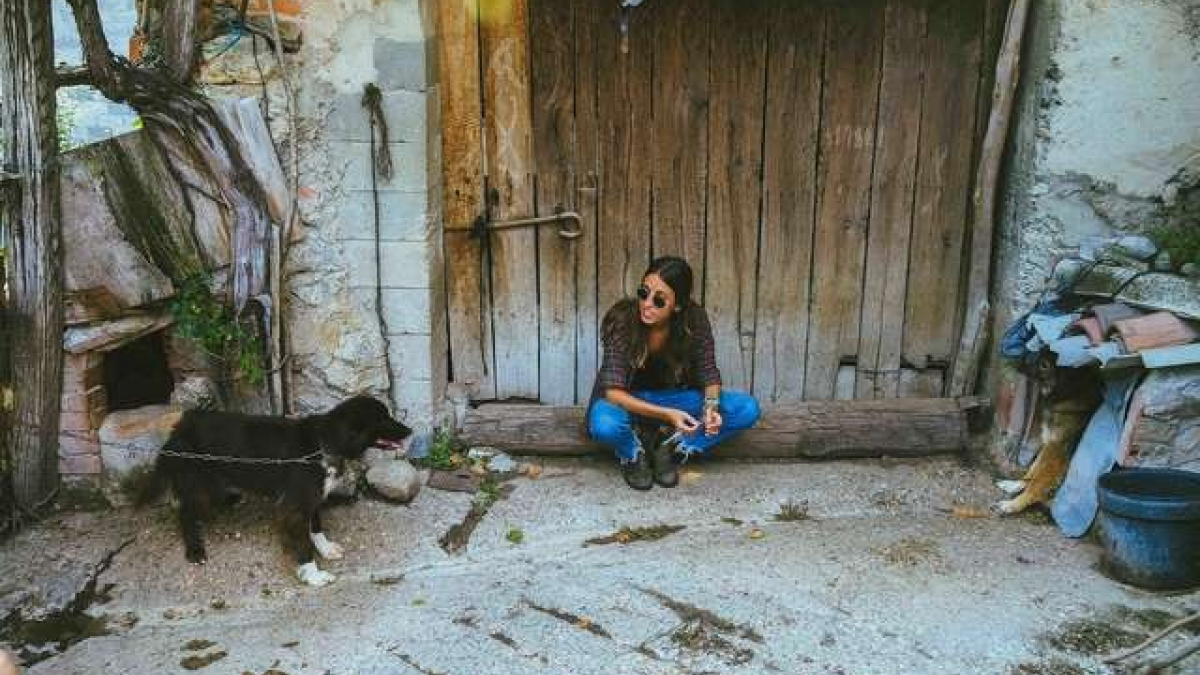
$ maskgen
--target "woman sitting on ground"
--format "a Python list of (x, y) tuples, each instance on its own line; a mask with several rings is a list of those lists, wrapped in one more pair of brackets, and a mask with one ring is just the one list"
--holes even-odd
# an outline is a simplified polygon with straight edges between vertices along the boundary
[[(693, 273), (687, 262), (675, 256), (655, 258), (644, 275), (636, 297), (619, 301), (606, 314), (602, 322), (603, 360), (588, 409), (589, 433), (594, 440), (614, 450), (622, 465), (625, 482), (634, 489), (649, 490), (655, 482), (664, 487), (674, 487), (678, 481), (677, 463), (693, 454), (704, 453), (739, 431), (753, 426), (760, 414), (757, 402), (750, 394), (722, 390), (710, 322), (704, 309), (692, 301)], [(636, 431), (643, 426), (661, 430), (648, 453)]]

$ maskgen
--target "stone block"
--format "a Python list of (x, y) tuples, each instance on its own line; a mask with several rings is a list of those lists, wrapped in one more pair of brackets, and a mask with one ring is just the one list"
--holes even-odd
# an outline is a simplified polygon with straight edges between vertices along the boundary
[(99, 455), (77, 455), (62, 457), (59, 460), (59, 472), (65, 476), (84, 476), (97, 475), (101, 473), (101, 459)]
[(394, 374), (398, 381), (431, 379), (432, 374), (430, 350), (431, 346), (430, 336), (425, 335), (406, 334), (389, 336), (389, 360)]
[(1173, 446), (1179, 451), (1196, 460), (1200, 460), (1200, 422), (1183, 428), (1177, 433), (1172, 441)]
[[(383, 92), (382, 108), (388, 131), (388, 142), (395, 143), (424, 141), (427, 131), (427, 94), (419, 91), (400, 90)], [(335, 97), (323, 131), (328, 140), (367, 142), (371, 140), (367, 112), (362, 103), (362, 95), (358, 93), (343, 93)]]
[(431, 327), (430, 306), (430, 291), (426, 289), (385, 288), (382, 292), (384, 316), (389, 334), (418, 334), (429, 335)]
[(384, 91), (402, 90), (423, 91), (428, 81), (426, 59), (426, 43), (422, 40), (398, 40), (382, 37), (376, 39), (373, 48), (375, 65), (378, 75), (377, 85)]
[(380, 258), (382, 273), (382, 287), (387, 288), (430, 288), (430, 283), (426, 244), (422, 242), (380, 242)]
[(421, 474), (407, 460), (386, 460), (373, 463), (366, 475), (367, 481), (373, 490), (390, 500), (406, 504), (415, 498), (421, 487)]
[(1200, 416), (1200, 366), (1153, 370), (1138, 390), (1145, 403), (1144, 410), (1146, 415), (1167, 420), (1193, 419)]
[[(367, 240), (352, 240), (343, 242), (349, 276), (349, 283), (352, 288), (374, 288), (377, 284), (385, 288), (429, 288), (429, 276), (426, 258), (427, 246), (422, 242), (400, 242), (388, 241), (380, 242), (377, 251), (375, 242)], [(375, 273), (378, 254), (382, 277), (378, 281)]]
[(61, 399), (61, 411), (66, 412), (84, 412), (93, 413), (106, 410), (107, 404), (107, 396), (104, 387), (98, 386), (81, 393), (65, 392)]
[[(393, 165), (393, 175), (390, 180), (385, 180), (381, 177), (376, 177), (376, 189), (383, 191), (422, 192), (427, 189), (429, 160), (426, 154), (426, 145), (422, 139), (414, 142), (393, 143), (389, 146)], [(369, 142), (330, 142), (330, 152), (335, 157), (341, 157), (346, 164), (342, 187), (347, 190), (371, 191), (372, 187), (372, 173), (374, 168), (372, 163)]]
[(220, 409), (221, 397), (218, 386), (211, 378), (199, 376), (189, 376), (177, 383), (171, 394), (170, 399), (171, 404), (183, 410), (194, 409), (216, 410)]
[(64, 353), (63, 362), (63, 375), (64, 381), (70, 380), (81, 382), (84, 390), (102, 383), (103, 375), (103, 355), (97, 352), (87, 352), (79, 354)]
[(103, 460), (104, 480), (107, 488), (117, 487), (128, 477), (136, 472), (144, 470), (153, 462), (161, 448), (178, 422), (182, 413), (178, 407), (167, 405), (152, 405), (135, 409), (118, 411), (107, 416), (99, 432), (101, 456)]
[(348, 283), (351, 288), (374, 288), (379, 285), (376, 273), (376, 251), (374, 242), (365, 240), (353, 240), (343, 242), (343, 248), (348, 274)]
[(418, 0), (391, 0), (385, 3), (376, 3), (374, 15), (375, 23), (375, 34), (401, 41), (421, 41), (429, 31), (422, 22), (422, 6), (428, 10), (429, 3)]
[(410, 422), (417, 423), (429, 419), (432, 412), (433, 393), (433, 382), (427, 379), (400, 377), (395, 384), (395, 390), (398, 408), (407, 411), (407, 416)]
[[(428, 195), (424, 192), (385, 191), (379, 193), (379, 239), (383, 241), (426, 241), (428, 237)], [(364, 239), (373, 241), (376, 237), (374, 200), (371, 190), (355, 190), (350, 192), (339, 202), (337, 219), (343, 239)]]
[(70, 433), (89, 432), (95, 428), (92, 423), (92, 415), (87, 412), (77, 411), (65, 411), (60, 414), (60, 423), (59, 427), (62, 432)]
[(1168, 444), (1176, 432), (1176, 427), (1172, 422), (1144, 416), (1138, 422), (1134, 436), (1134, 442), (1141, 444)]
[(338, 93), (332, 103), (322, 131), (325, 138), (331, 141), (346, 141), (365, 142), (370, 141), (370, 129), (366, 110), (362, 104), (362, 94), (358, 92)]
[(59, 435), (59, 457), (90, 455), (100, 455), (100, 446), (98, 437), (92, 432), (72, 432)]

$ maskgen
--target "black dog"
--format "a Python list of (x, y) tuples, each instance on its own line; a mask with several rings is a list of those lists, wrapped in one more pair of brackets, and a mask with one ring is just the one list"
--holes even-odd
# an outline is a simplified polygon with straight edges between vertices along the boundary
[(299, 565), (296, 573), (305, 584), (320, 586), (334, 580), (333, 575), (316, 568), (314, 552), (329, 560), (342, 557), (342, 548), (324, 536), (318, 511), (345, 459), (357, 459), (370, 447), (398, 448), (412, 430), (390, 416), (387, 407), (376, 399), (362, 396), (349, 399), (325, 414), (296, 419), (222, 412), (192, 410), (185, 413), (158, 455), (152, 479), (138, 500), (147, 503), (170, 487), (180, 502), (179, 519), (187, 560), (201, 564), (206, 558), (200, 521), (207, 516), (213, 504), (223, 502), (229, 487), (252, 491), (279, 502), (287, 545)]

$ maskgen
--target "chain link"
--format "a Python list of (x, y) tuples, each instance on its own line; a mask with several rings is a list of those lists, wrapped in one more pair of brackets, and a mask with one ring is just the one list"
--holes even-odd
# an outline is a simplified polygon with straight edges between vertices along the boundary
[[(159, 456), (168, 456), (186, 459), (231, 463), (271, 465), (300, 464), (323, 465), (324, 451), (318, 450), (300, 457), (279, 459), (271, 458), (241, 457), (167, 450), (163, 448), (154, 453)], [(99, 443), (98, 438), (92, 433), (83, 433), (67, 431), (60, 431), (58, 436)], [(125, 443), (111, 443), (103, 443), (109, 447), (113, 447), (136, 453), (145, 453), (146, 449), (141, 445)]]
[(324, 453), (320, 450), (301, 457), (281, 459), (272, 458), (240, 457), (215, 455), (177, 451), (172, 451), (160, 448), (157, 455), (189, 459), (231, 463), (270, 465), (299, 464), (324, 465), (324, 463), (320, 458)]

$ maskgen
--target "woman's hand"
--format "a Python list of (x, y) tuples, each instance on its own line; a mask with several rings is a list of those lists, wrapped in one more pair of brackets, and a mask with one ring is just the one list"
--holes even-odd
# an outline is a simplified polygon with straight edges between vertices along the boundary
[(673, 409), (668, 409), (665, 414), (666, 420), (677, 431), (687, 434), (693, 433), (700, 427), (700, 423), (688, 413), (684, 411)]
[(706, 407), (703, 413), (703, 424), (706, 435), (714, 435), (719, 432), (724, 420), (716, 407)]

